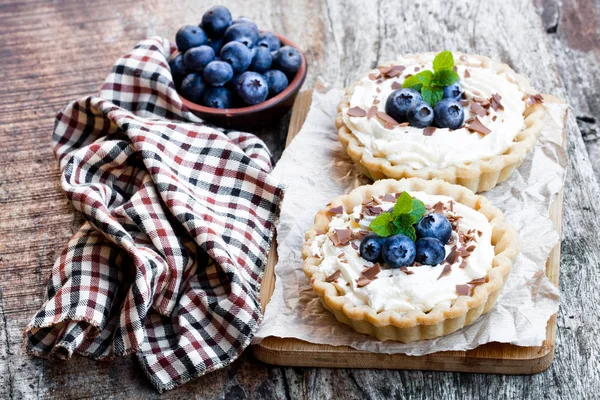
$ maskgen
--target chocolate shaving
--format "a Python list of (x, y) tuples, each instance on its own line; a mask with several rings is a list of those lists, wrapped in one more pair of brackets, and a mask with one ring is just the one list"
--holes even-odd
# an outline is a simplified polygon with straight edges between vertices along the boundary
[(402, 74), (402, 73), (406, 68), (405, 66), (399, 65), (394, 65), (385, 75), (390, 78), (398, 76)]
[(382, 201), (387, 202), (395, 202), (396, 200), (395, 196), (394, 195), (390, 193), (386, 193), (382, 198)]
[(343, 252), (341, 252), (336, 256), (341, 259), (343, 256), (344, 258), (345, 253)]
[(467, 252), (471, 253), (475, 250), (476, 246), (474, 245), (472, 245), (466, 248), (466, 250)]
[(455, 66), (457, 65), (453, 66), (452, 70), (455, 72), (459, 71), (458, 70), (457, 66)]
[(317, 259), (321, 259), (322, 258), (320, 254), (315, 253), (314, 255), (313, 253), (313, 257)]
[(467, 267), (467, 262), (464, 258), (461, 262), (461, 265), (460, 263), (459, 268), (464, 269)]
[(333, 233), (329, 235), (330, 240), (333, 242), (334, 246), (338, 246), (345, 245), (352, 239), (352, 231), (349, 229), (335, 229)]
[(468, 284), (475, 285), (482, 284), (486, 282), (486, 278), (484, 277), (480, 278), (479, 278), (471, 280)]
[(362, 271), (361, 272), (360, 277), (356, 280), (357, 284), (358, 287), (362, 287), (365, 286), (374, 280), (377, 276), (381, 270), (379, 263), (375, 263), (372, 267), (368, 267)]
[(426, 127), (423, 131), (423, 135), (426, 136), (432, 136), (436, 130), (438, 128), (429, 126), (430, 127)]
[(380, 93), (381, 92), (381, 88), (380, 87), (376, 87), (375, 89), (377, 93)]
[(401, 123), (397, 126), (404, 127), (408, 126), (411, 124), (408, 122), (404, 122), (402, 123)]
[(468, 100), (462, 100), (459, 102), (461, 105), (461, 106), (465, 107), (469, 105), (470, 104)]
[(498, 94), (492, 94), (492, 96), (490, 100), (491, 104), (491, 107), (496, 111), (499, 109), (504, 109), (504, 108), (500, 101), (502, 97)]
[(444, 212), (444, 206), (442, 202), (440, 201), (435, 204), (433, 208), (434, 213), (443, 214)]
[(470, 76), (470, 73), (468, 69), (465, 69), (464, 76), (466, 78), (470, 78), (471, 74)]
[(470, 111), (475, 114), (476, 114), (481, 117), (485, 116), (486, 114), (486, 110), (482, 107), (480, 103), (473, 101), (470, 105)]
[(401, 265), (400, 270), (407, 275), (411, 275), (415, 273), (414, 272), (410, 270), (409, 270), (407, 266), (402, 266)]
[(384, 82), (384, 80), (380, 78), (381, 79), (377, 79), (376, 82), (375, 80), (376, 84), (380, 84)]
[(470, 291), (470, 285), (456, 285), (456, 292), (460, 295), (465, 295), (465, 296), (469, 295)]
[(481, 237), (483, 234), (483, 232), (478, 230), (476, 231), (478, 236)]
[(355, 117), (365, 117), (367, 114), (367, 112), (361, 108), (357, 106), (351, 108), (349, 108), (347, 112), (348, 116)]
[(455, 263), (459, 255), (457, 251), (458, 250), (452, 250), (448, 255), (444, 261), (450, 264), (451, 265)]
[(378, 99), (377, 99), (373, 100), (373, 102), (374, 106), (375, 104), (379, 104), (380, 102), (380, 100)]
[(538, 104), (542, 104), (543, 102), (543, 96), (540, 94), (535, 94), (537, 95), (532, 95), (528, 96), (527, 100), (527, 104), (531, 106), (531, 105)]
[(384, 112), (380, 111), (377, 111), (376, 113), (377, 117), (388, 124), (394, 125), (398, 125), (398, 122), (390, 116)]
[(475, 117), (474, 120), (473, 120), (466, 125), (466, 128), (472, 131), (477, 132), (478, 132), (484, 135), (484, 136), (492, 132), (491, 131), (491, 130), (484, 125), (478, 117)]
[(370, 119), (374, 117), (377, 111), (377, 107), (373, 105), (374, 106), (371, 106), (367, 112), (367, 118)]
[(402, 88), (402, 85), (398, 82), (394, 81), (396, 82), (393, 82), (391, 86), (392, 90), (394, 90)]
[(492, 121), (494, 121), (494, 123), (497, 119), (497, 115), (495, 115), (492, 117)]
[(449, 209), (452, 213), (453, 211), (454, 201), (452, 200), (450, 200), (449, 203)]
[(344, 207), (340, 205), (340, 206), (335, 207), (328, 210), (328, 213), (336, 215), (341, 214), (343, 214), (344, 210)]
[(355, 233), (352, 233), (352, 238), (355, 239), (362, 240), (369, 232), (365, 230), (361, 230)]
[(348, 282), (347, 281), (346, 286), (350, 286), (350, 282)]
[(383, 209), (381, 207), (377, 206), (363, 206), (363, 213), (368, 216), (376, 216), (382, 213), (383, 211)]
[(351, 241), (351, 245), (354, 250), (358, 250), (359, 248), (359, 247), (356, 243), (352, 242)]
[(461, 55), (459, 58), (459, 60), (464, 61), (468, 60), (466, 59), (468, 58), (464, 55)]
[(392, 66), (380, 66), (376, 68), (381, 72), (381, 73), (385, 75), (386, 74), (392, 69)]
[(414, 71), (415, 72), (419, 72), (420, 71), (420, 67), (419, 66), (415, 66)]
[(326, 282), (330, 282), (329, 283), (333, 282), (337, 280), (341, 274), (341, 270), (337, 270), (331, 275), (327, 277), (326, 278)]
[[(488, 108), (492, 105), (491, 104), (490, 100), (485, 100), (480, 103), (482, 107), (486, 108), (484, 109), (490, 109)], [(489, 113), (489, 110), (488, 111)]]
[(445, 264), (444, 267), (443, 271), (441, 273), (438, 277), (437, 280), (438, 280), (447, 275), (451, 272), (451, 264)]
[(368, 76), (370, 80), (374, 80), (378, 79), (381, 74), (379, 71), (377, 71), (370, 73)]
[(480, 93), (481, 92), (474, 90), (472, 91), (473, 95), (477, 95), (476, 96), (480, 95)]

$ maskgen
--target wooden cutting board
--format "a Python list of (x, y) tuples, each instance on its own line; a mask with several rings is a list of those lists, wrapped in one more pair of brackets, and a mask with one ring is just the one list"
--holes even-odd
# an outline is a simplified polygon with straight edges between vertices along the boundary
[[(259, 344), (251, 347), (254, 356), (265, 363), (287, 366), (363, 368), (427, 370), (509, 374), (534, 374), (543, 371), (549, 367), (554, 357), (554, 348), (556, 333), (556, 314), (548, 321), (545, 341), (540, 347), (522, 347), (501, 343), (489, 343), (468, 351), (439, 352), (422, 356), (409, 356), (402, 354), (382, 354), (356, 350), (350, 347), (315, 344), (291, 338), (267, 337)], [(311, 103), (312, 90), (299, 93), (294, 106), (286, 143), (286, 147), (300, 130), (304, 122)], [(261, 295), (263, 312), (273, 292), (275, 281), (274, 268), (277, 261), (276, 242), (271, 248), (261, 290)], [(546, 274), (554, 284), (558, 286), (560, 256), (560, 242), (550, 254), (546, 267)], [(563, 194), (562, 189), (550, 209), (550, 216), (557, 230), (561, 232), (562, 200)], [(544, 95), (545, 102), (563, 102), (552, 96)]]

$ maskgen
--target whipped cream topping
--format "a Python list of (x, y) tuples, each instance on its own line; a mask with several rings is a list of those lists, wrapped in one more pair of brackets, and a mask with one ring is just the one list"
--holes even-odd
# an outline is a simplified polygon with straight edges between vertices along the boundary
[[(493, 157), (505, 153), (524, 126), (524, 115), (528, 88), (522, 87), (525, 83), (512, 71), (500, 72), (495, 70), (493, 64), (485, 63), (479, 58), (455, 55), (455, 66), (467, 100), (478, 99), (490, 99), (493, 94), (501, 95), (501, 108), (495, 111), (491, 106), (487, 114), (477, 117), (491, 132), (485, 136), (464, 127), (454, 130), (437, 128), (432, 135), (426, 136), (423, 129), (410, 126), (386, 126), (385, 122), (375, 116), (356, 117), (348, 115), (348, 108), (359, 107), (367, 112), (373, 105), (381, 112), (385, 112), (385, 103), (391, 92), (402, 83), (409, 74), (415, 74), (425, 69), (431, 70), (435, 53), (406, 55), (389, 64), (406, 67), (401, 74), (391, 78), (374, 78), (379, 74), (379, 70), (375, 69), (357, 83), (353, 88), (349, 107), (343, 108), (342, 113), (344, 123), (372, 155), (387, 158), (393, 165), (406, 165), (416, 169), (426, 167), (441, 168)], [(466, 122), (469, 118), (476, 116), (467, 105), (464, 109)]]
[[(417, 310), (427, 312), (439, 305), (450, 305), (459, 295), (456, 285), (465, 285), (474, 280), (485, 278), (492, 267), (494, 249), (491, 243), (492, 226), (484, 215), (477, 211), (460, 203), (452, 202), (450, 197), (416, 192), (409, 192), (413, 197), (421, 200), (430, 210), (438, 201), (446, 205), (444, 213), (450, 219), (456, 219), (456, 227), (449, 242), (445, 247), (447, 257), (456, 246), (460, 247), (461, 240), (460, 235), (466, 235), (472, 238), (466, 245), (474, 247), (469, 256), (459, 256), (446, 274), (441, 276), (447, 262), (434, 266), (410, 266), (400, 269), (392, 269), (383, 264), (375, 279), (362, 287), (357, 281), (365, 270), (374, 264), (360, 257), (359, 250), (360, 240), (359, 233), (366, 230), (375, 216), (364, 215), (362, 205), (356, 206), (350, 214), (345, 212), (332, 216), (328, 233), (316, 236), (311, 246), (313, 256), (322, 260), (318, 269), (328, 277), (338, 276), (333, 281), (338, 291), (356, 305), (368, 305), (378, 312), (394, 310), (401, 313)], [(350, 229), (356, 238), (344, 245), (335, 246), (329, 236), (341, 229)], [(394, 207), (394, 202), (380, 201), (379, 207), (385, 212)]]

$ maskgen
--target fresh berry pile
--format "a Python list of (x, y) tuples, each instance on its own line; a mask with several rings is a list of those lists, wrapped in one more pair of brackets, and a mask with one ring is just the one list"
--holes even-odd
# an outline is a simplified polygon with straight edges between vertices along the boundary
[(429, 265), (433, 266), (441, 264), (445, 258), (445, 246), (451, 238), (452, 226), (448, 219), (445, 215), (433, 212), (425, 215), (425, 206), (420, 200), (412, 198), (407, 192), (403, 192), (398, 199), (392, 210), (381, 214), (371, 222), (370, 228), (374, 230), (362, 238), (359, 249), (361, 257), (368, 261), (375, 262), (383, 262), (392, 268), (398, 268), (404, 266), (409, 266), (416, 262), (422, 265)]
[(464, 118), (464, 111), (460, 101), (464, 92), (458, 80), (458, 74), (453, 70), (454, 60), (451, 52), (445, 50), (436, 56), (433, 63), (433, 71), (425, 70), (415, 75), (408, 76), (403, 83), (401, 88), (394, 90), (389, 96), (385, 105), (385, 112), (400, 123), (407, 122), (411, 125), (420, 128), (425, 128), (431, 126), (442, 128), (457, 129), (463, 126)]
[(205, 13), (199, 26), (184, 26), (176, 33), (176, 43), (180, 54), (170, 60), (169, 63), (176, 86), (181, 95), (192, 102), (213, 108), (232, 108), (249, 106), (258, 104), (281, 93), (289, 84), (296, 74), (302, 63), (302, 55), (298, 49), (290, 46), (283, 46), (277, 36), (270, 32), (261, 32), (253, 21), (244, 17), (233, 20), (228, 8), (221, 6), (214, 6)]

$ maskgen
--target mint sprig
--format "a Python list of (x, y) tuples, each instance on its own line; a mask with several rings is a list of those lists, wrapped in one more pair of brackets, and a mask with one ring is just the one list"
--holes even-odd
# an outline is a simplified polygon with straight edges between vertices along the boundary
[(406, 192), (402, 192), (398, 198), (393, 208), (388, 212), (383, 213), (376, 217), (371, 223), (369, 228), (379, 236), (386, 237), (398, 234), (404, 234), (412, 240), (416, 241), (416, 233), (413, 225), (422, 218), (426, 211), (425, 207), (422, 201), (413, 198)]
[(428, 103), (433, 107), (443, 98), (443, 87), (451, 85), (459, 80), (458, 74), (453, 70), (454, 64), (453, 54), (449, 51), (443, 51), (436, 55), (433, 62), (433, 71), (428, 70), (424, 70), (415, 75), (412, 75), (406, 78), (402, 85), (403, 88), (411, 88), (420, 92), (424, 101)]

